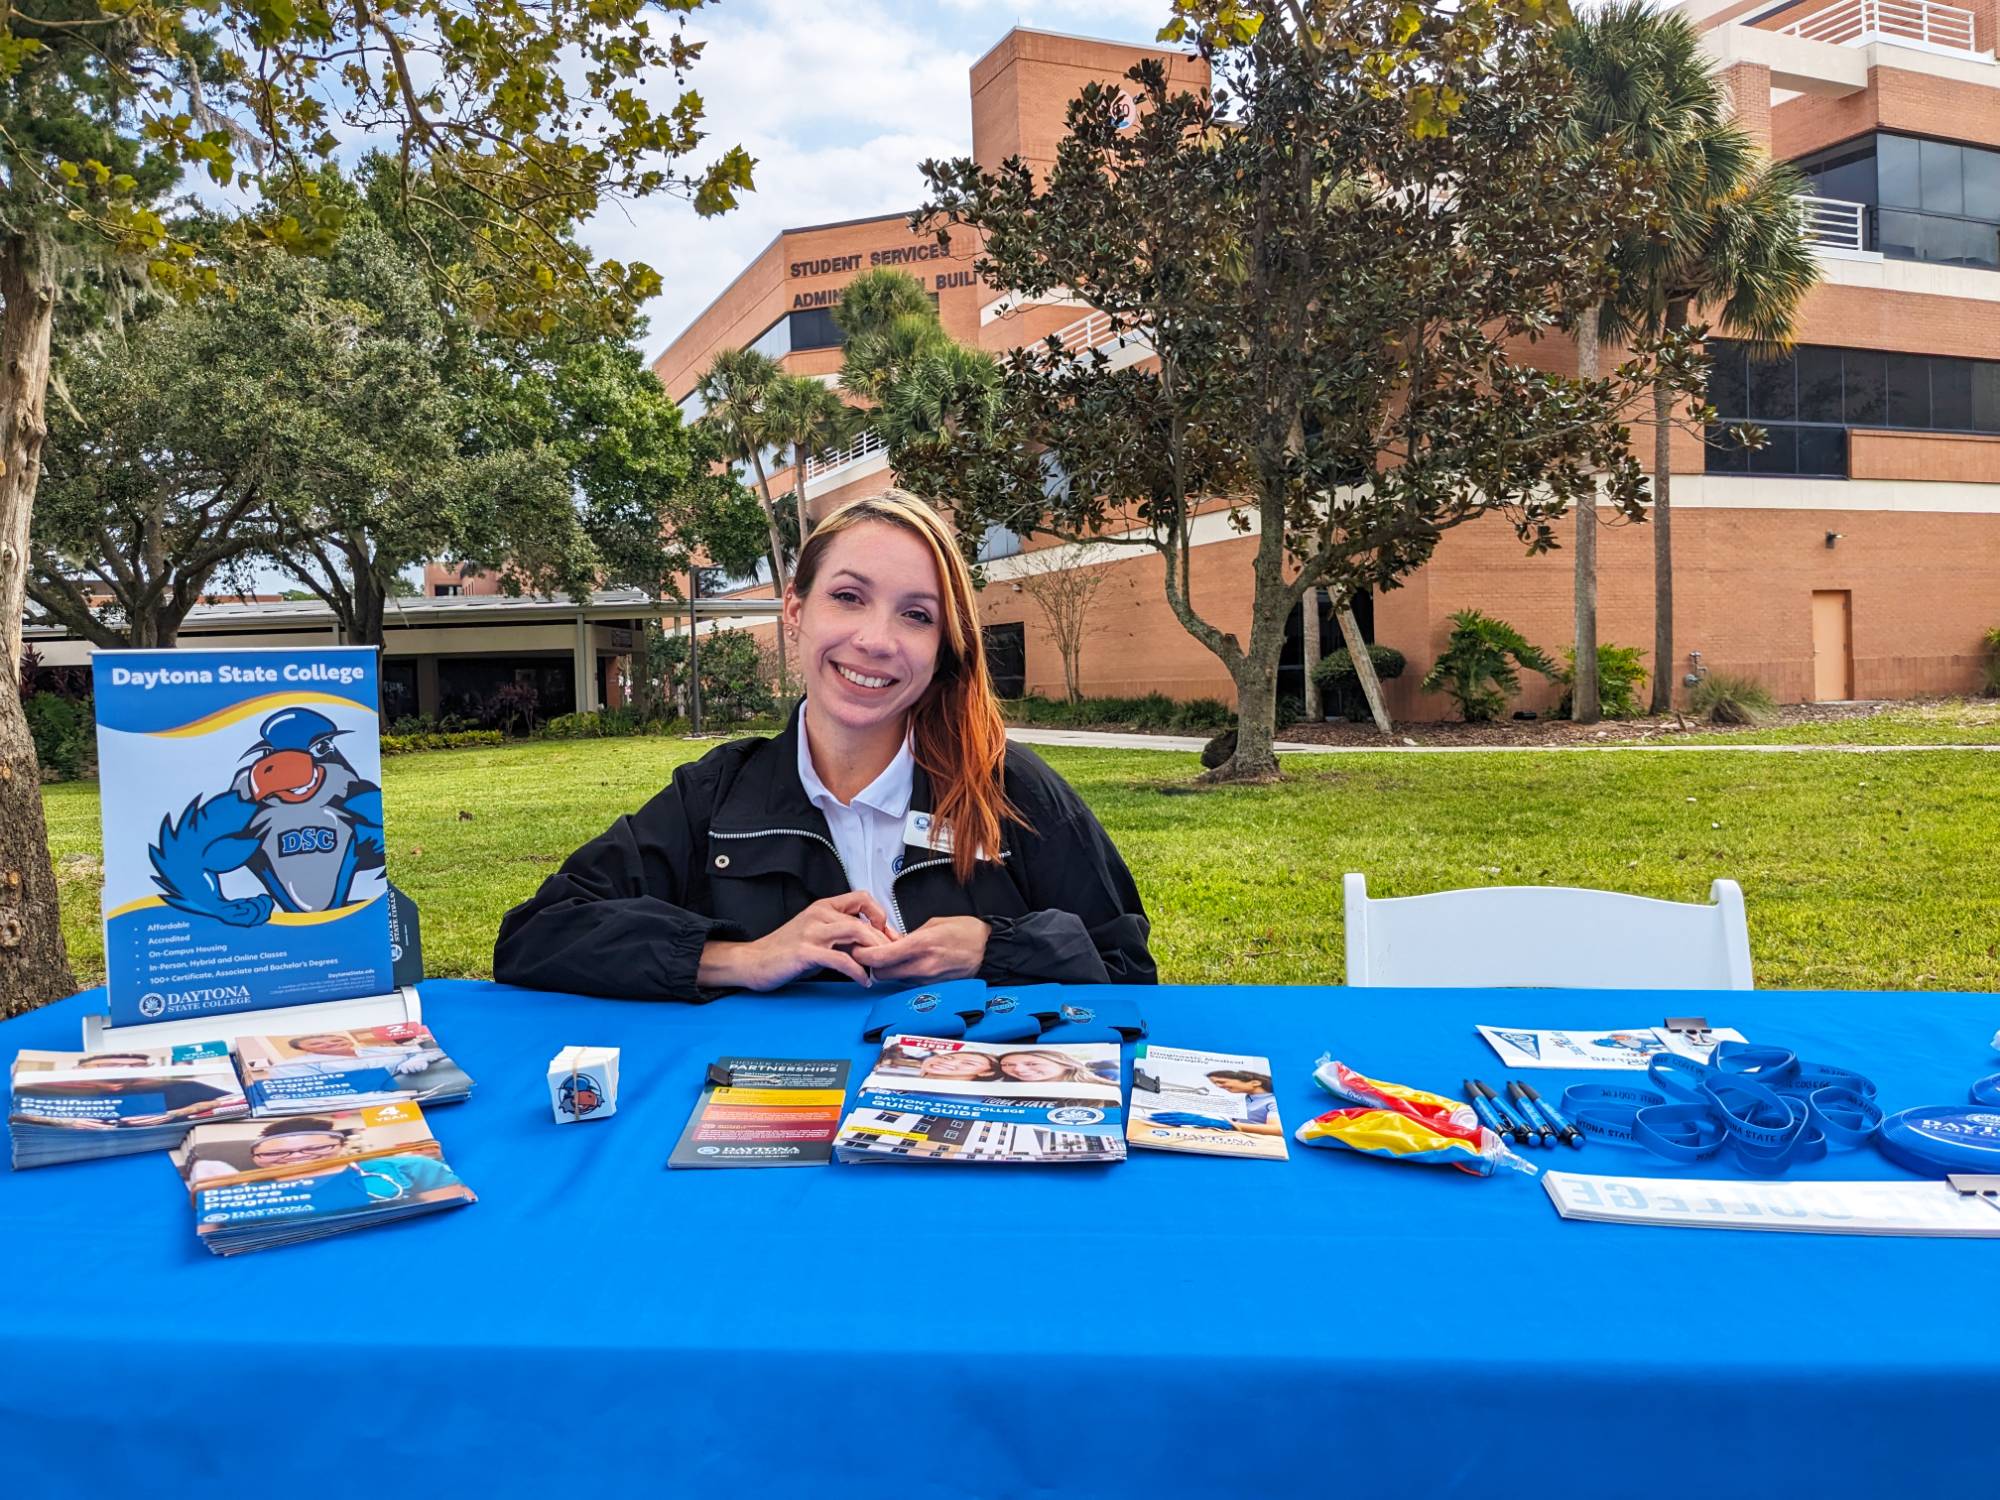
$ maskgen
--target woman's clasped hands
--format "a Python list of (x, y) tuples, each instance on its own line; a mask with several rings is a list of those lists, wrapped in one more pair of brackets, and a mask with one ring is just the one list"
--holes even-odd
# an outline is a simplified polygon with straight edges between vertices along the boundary
[(714, 978), (755, 990), (772, 989), (820, 969), (835, 971), (867, 987), (877, 979), (914, 983), (970, 977), (978, 973), (992, 928), (984, 920), (969, 916), (934, 917), (907, 934), (895, 935), (880, 904), (864, 891), (852, 891), (816, 901), (766, 937), (742, 944), (711, 945), (709, 957), (716, 948), (728, 948), (732, 975)]

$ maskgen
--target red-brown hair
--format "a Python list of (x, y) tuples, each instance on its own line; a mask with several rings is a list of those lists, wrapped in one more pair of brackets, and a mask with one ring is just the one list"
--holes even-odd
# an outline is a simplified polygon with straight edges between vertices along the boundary
[(833, 538), (843, 531), (872, 521), (895, 526), (917, 536), (930, 548), (940, 581), (942, 633), (933, 679), (909, 715), (913, 756), (933, 781), (935, 812), (952, 830), (954, 873), (961, 884), (970, 883), (979, 851), (998, 858), (1003, 819), (1027, 826), (1025, 818), (1008, 802), (1004, 792), (1005, 724), (988, 675), (972, 576), (948, 527), (932, 506), (913, 493), (894, 488), (843, 504), (815, 525), (797, 560), (792, 585), (801, 600), (809, 595)]

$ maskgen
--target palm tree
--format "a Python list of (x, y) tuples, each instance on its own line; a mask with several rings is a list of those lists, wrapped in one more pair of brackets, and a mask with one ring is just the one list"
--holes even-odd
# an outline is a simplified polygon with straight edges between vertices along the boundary
[(878, 267), (858, 275), (844, 288), (832, 316), (846, 344), (884, 328), (902, 316), (917, 315), (926, 317), (934, 326), (938, 321), (935, 301), (914, 276), (891, 267)]
[[(1818, 277), (1817, 263), (1806, 243), (1800, 197), (1807, 184), (1790, 165), (1768, 161), (1743, 132), (1728, 124), (1704, 133), (1692, 157), (1702, 169), (1687, 193), (1674, 199), (1663, 233), (1638, 251), (1625, 266), (1613, 310), (1622, 331), (1660, 337), (1678, 333), (1710, 307), (1720, 330), (1768, 350), (1780, 351), (1791, 344), (1799, 305)], [(1655, 573), (1655, 671), (1649, 708), (1657, 714), (1671, 709), (1675, 672), (1671, 489), (1671, 438), (1675, 398), (1667, 381), (1654, 382), (1653, 534)]]
[[(1580, 149), (1611, 140), (1624, 154), (1646, 166), (1656, 190), (1671, 194), (1689, 137), (1720, 122), (1719, 101), (1698, 48), (1682, 46), (1681, 28), (1645, 0), (1614, 0), (1608, 6), (1572, 21), (1558, 31), (1557, 44), (1575, 79), (1568, 132)], [(1597, 671), (1595, 506), (1587, 500), (1578, 514), (1575, 561), (1575, 678), (1571, 717), (1578, 722), (1595, 723), (1602, 716)], [(1616, 327), (1610, 308), (1602, 301), (1583, 311), (1575, 327), (1580, 380), (1598, 379), (1600, 340)]]
[(937, 342), (921, 350), (883, 386), (876, 424), (894, 463), (896, 455), (911, 448), (945, 446), (969, 429), (986, 430), (999, 417), (1001, 402), (1001, 368), (994, 356), (941, 336)]
[(917, 313), (903, 313), (885, 323), (851, 336), (846, 343), (841, 381), (842, 389), (869, 402), (881, 402), (886, 386), (925, 352), (952, 341), (942, 328), (933, 309)]
[[(1728, 121), (1726, 96), (1701, 49), (1699, 32), (1682, 14), (1654, 9), (1648, 0), (1617, 0), (1563, 28), (1559, 43), (1576, 80), (1570, 128), (1580, 143), (1615, 139), (1629, 156), (1646, 164), (1660, 209), (1650, 234), (1614, 248), (1615, 292), (1584, 315), (1578, 326), (1579, 377), (1596, 379), (1600, 337), (1665, 334), (1684, 328), (1703, 305), (1718, 304), (1723, 327), (1761, 342), (1788, 340), (1794, 312), (1817, 272), (1801, 231), (1800, 180), (1790, 167), (1769, 163), (1746, 133)], [(1670, 481), (1671, 386), (1655, 381), (1654, 525), (1656, 610), (1652, 708), (1659, 713), (1670, 703), (1673, 673)], [(1573, 718), (1592, 723), (1600, 716), (1596, 665), (1594, 516), (1580, 516), (1576, 565), (1577, 662)]]
[(762, 407), (768, 441), (791, 448), (794, 484), (793, 493), (800, 546), (810, 534), (805, 497), (806, 459), (812, 454), (845, 441), (857, 413), (833, 389), (815, 377), (781, 374), (768, 390)]
[[(781, 598), (789, 584), (785, 549), (763, 455), (773, 442), (768, 412), (768, 399), (773, 388), (785, 375), (775, 361), (750, 349), (726, 348), (717, 351), (696, 387), (704, 409), (700, 424), (714, 434), (722, 450), (732, 461), (748, 463), (752, 468), (767, 526), (768, 546), (775, 591)], [(789, 697), (789, 674), (783, 629), (776, 634), (781, 697)]]

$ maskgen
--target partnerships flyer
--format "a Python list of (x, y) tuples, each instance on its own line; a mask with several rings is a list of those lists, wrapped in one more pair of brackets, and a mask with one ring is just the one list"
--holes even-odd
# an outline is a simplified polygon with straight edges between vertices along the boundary
[(376, 651), (368, 647), (93, 652), (105, 864), (103, 905), (111, 1019), (114, 1026), (384, 994), (393, 989), (381, 793)]

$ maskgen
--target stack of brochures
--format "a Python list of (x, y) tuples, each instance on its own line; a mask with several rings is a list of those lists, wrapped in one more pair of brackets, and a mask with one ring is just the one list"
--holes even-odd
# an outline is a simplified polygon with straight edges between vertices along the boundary
[(469, 1097), (473, 1080), (441, 1050), (428, 1028), (418, 1023), (398, 1023), (365, 1028), (282, 1035), (241, 1036), (235, 1041), (240, 1070), (252, 1113), (261, 1118), (308, 1114), (400, 1102), (434, 1105), (461, 1101)]
[(843, 1163), (936, 1161), (1004, 1164), (1015, 1163), (1111, 1162), (1124, 1160), (1118, 1045), (1106, 1042), (1048, 1046), (992, 1044), (908, 1035), (886, 1036), (854, 1109), (843, 1122), (833, 1150)]
[(199, 1239), (212, 1253), (226, 1255), (298, 1242), (457, 1207), (476, 1201), (473, 1194), (448, 1166), (417, 1104), (404, 1102), (325, 1114), (202, 1126), (190, 1131), (173, 1157), (191, 1194)]
[(9, 1110), (13, 1166), (17, 1169), (171, 1148), (199, 1122), (243, 1117), (249, 1108), (224, 1041), (166, 1047), (92, 1053), (21, 1051), (12, 1065)]

